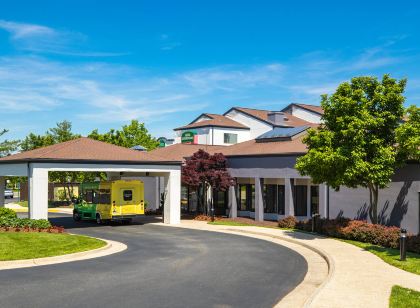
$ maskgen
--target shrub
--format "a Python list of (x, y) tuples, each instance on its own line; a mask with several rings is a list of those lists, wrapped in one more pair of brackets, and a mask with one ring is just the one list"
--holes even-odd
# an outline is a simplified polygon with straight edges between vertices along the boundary
[(298, 222), (298, 220), (293, 216), (288, 216), (284, 218), (279, 220), (278, 223), (278, 227), (281, 228), (295, 228)]
[(407, 250), (410, 251), (415, 252), (420, 254), (420, 235), (411, 235), (407, 237)]
[(52, 228), (51, 224), (48, 220), (42, 219), (37, 220), (33, 219), (25, 218), (0, 217), (0, 227), (5, 229), (10, 228), (16, 228), (20, 229), (22, 228), (38, 230), (38, 231), (46, 229)]
[(11, 209), (3, 207), (0, 207), (0, 218), (4, 217), (7, 218), (17, 218), (17, 214)]
[[(315, 226), (315, 231), (321, 234), (333, 237), (369, 243), (389, 248), (399, 248), (400, 229), (399, 227), (387, 226), (376, 224), (372, 224), (365, 221), (353, 220), (343, 218), (331, 219), (333, 220), (323, 219), (316, 219)], [(420, 235), (409, 235), (407, 238), (407, 250), (413, 252), (420, 253)], [(296, 228), (301, 230), (308, 231), (312, 231), (312, 220), (303, 221), (297, 222)]]

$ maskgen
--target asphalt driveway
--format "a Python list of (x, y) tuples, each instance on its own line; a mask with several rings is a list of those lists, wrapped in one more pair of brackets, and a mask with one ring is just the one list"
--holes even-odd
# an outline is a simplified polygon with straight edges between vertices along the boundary
[(307, 264), (304, 258), (290, 249), (271, 243), (251, 238), (233, 235), (152, 225), (140, 221), (133, 225), (122, 225), (100, 226), (87, 222), (73, 223), (70, 216), (55, 215), (51, 219), (54, 223), (67, 226), (70, 232), (100, 237), (125, 243), (129, 248), (124, 252), (96, 259), (31, 268), (0, 271), (0, 299), (1, 307), (177, 307), (271, 307), (303, 280), (307, 270)]

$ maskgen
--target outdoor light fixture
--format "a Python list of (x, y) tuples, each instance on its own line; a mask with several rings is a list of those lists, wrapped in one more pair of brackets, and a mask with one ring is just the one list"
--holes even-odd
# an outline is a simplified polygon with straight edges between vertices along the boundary
[(315, 222), (316, 218), (320, 216), (318, 213), (313, 213), (312, 216), (312, 233), (316, 232), (315, 231)]
[(405, 261), (406, 259), (406, 244), (407, 230), (405, 229), (401, 229), (400, 234), (400, 261)]

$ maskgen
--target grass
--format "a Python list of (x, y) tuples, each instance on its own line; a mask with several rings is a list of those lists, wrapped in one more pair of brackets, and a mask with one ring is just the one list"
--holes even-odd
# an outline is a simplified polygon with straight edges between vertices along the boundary
[(20, 201), (15, 203), (23, 207), (28, 207), (28, 201)]
[(392, 308), (419, 308), (420, 306), (420, 292), (398, 286), (393, 286), (389, 302), (389, 307)]
[(72, 235), (64, 233), (40, 233), (30, 232), (26, 233), (20, 232), (0, 232), (0, 261), (29, 259), (56, 256), (90, 250), (102, 247), (106, 245), (104, 241), (84, 236), (76, 235)]
[(400, 253), (398, 249), (386, 248), (376, 245), (356, 241), (348, 240), (341, 240), (361, 248), (374, 254), (380, 258), (387, 263), (394, 266), (406, 271), (416, 274), (420, 275), (420, 254), (409, 252), (407, 252), (407, 256), (406, 261), (400, 261), (399, 259)]
[(233, 221), (217, 221), (211, 222), (211, 221), (207, 223), (211, 225), (219, 225), (236, 226), (254, 226), (256, 225), (241, 222)]

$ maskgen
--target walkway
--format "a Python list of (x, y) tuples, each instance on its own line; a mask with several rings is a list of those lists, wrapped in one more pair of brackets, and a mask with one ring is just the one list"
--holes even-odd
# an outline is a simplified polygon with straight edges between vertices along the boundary
[[(283, 243), (295, 242), (318, 250), (326, 256), (330, 263), (330, 277), (325, 279), (326, 283), (318, 288), (318, 293), (306, 302), (307, 306), (314, 307), (387, 307), (392, 285), (399, 285), (420, 291), (420, 276), (399, 269), (389, 265), (373, 254), (355, 246), (336, 240), (299, 232), (294, 232), (276, 229), (247, 226), (228, 226), (210, 225), (205, 222), (191, 221), (183, 221), (179, 227), (239, 234), (255, 237), (257, 235), (268, 240), (274, 237), (278, 240), (283, 239)], [(284, 307), (281, 301), (279, 307)]]

